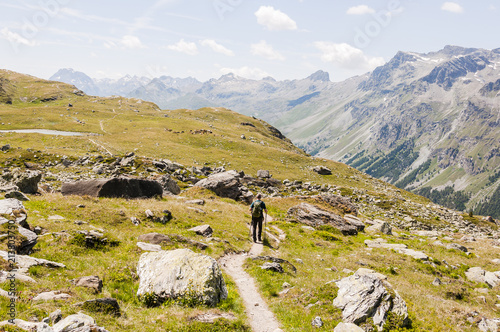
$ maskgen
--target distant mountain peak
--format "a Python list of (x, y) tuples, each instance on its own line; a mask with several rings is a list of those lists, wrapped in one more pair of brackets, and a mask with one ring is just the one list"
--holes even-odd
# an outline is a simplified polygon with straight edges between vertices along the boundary
[(308, 77), (307, 78), (313, 81), (317, 81), (328, 82), (330, 81), (329, 74), (330, 73), (320, 70), (319, 70), (312, 74)]

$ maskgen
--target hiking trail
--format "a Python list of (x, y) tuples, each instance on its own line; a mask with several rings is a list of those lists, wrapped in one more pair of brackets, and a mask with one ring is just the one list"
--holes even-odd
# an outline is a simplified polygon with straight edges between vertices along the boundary
[[(245, 311), (253, 332), (282, 332), (280, 325), (274, 315), (269, 309), (266, 303), (260, 294), (254, 280), (243, 268), (243, 264), (248, 257), (258, 257), (263, 251), (263, 243), (258, 242), (253, 244), (248, 253), (227, 255), (221, 258), (219, 262), (223, 270), (232, 277), (237, 286), (239, 294), (243, 301), (245, 307)], [(268, 216), (268, 222), (272, 221), (272, 217)], [(268, 231), (265, 236), (269, 236)]]

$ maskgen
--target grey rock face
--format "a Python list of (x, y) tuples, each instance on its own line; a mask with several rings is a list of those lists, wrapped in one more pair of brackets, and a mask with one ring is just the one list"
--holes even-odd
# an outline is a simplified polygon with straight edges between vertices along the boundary
[(57, 323), (53, 327), (54, 332), (73, 332), (73, 330), (86, 326), (90, 326), (95, 325), (95, 320), (91, 317), (82, 313), (76, 313), (78, 314), (71, 315), (65, 318)]
[(369, 274), (360, 275), (354, 274), (335, 283), (339, 287), (338, 296), (333, 300), (333, 305), (341, 309), (344, 322), (359, 324), (365, 322), (367, 318), (373, 318), (373, 321), (380, 331), (382, 329), (388, 313), (392, 311), (395, 314), (402, 317), (407, 324), (408, 313), (405, 302), (389, 284), (380, 280), (377, 276)]
[(365, 330), (358, 326), (352, 323), (347, 323), (341, 322), (335, 327), (334, 332), (364, 332)]
[(357, 228), (344, 220), (342, 217), (333, 213), (322, 209), (314, 205), (306, 203), (302, 203), (298, 205), (291, 208), (287, 211), (288, 216), (296, 220), (301, 223), (305, 224), (309, 226), (316, 227), (323, 225), (331, 225), (336, 228), (340, 230), (344, 235), (357, 235)]
[(267, 170), (258, 170), (257, 173), (257, 177), (260, 178), (271, 178), (271, 175), (269, 171)]
[(261, 269), (280, 273), (284, 273), (283, 267), (278, 263), (274, 262), (265, 262), (261, 267)]
[(170, 193), (174, 195), (179, 195), (181, 191), (181, 190), (177, 183), (169, 174), (165, 175), (159, 179), (159, 183), (161, 184), (164, 191)]
[[(22, 202), (14, 198), (8, 198), (6, 199), (0, 200), (0, 214), (13, 215), (15, 219), (16, 224), (28, 229), (29, 225), (27, 222), (27, 215), (26, 211)], [(0, 217), (0, 222), (1, 224), (9, 221)]]
[(163, 194), (163, 189), (160, 183), (150, 180), (130, 178), (120, 177), (121, 178), (105, 179), (91, 180), (68, 183), (63, 183), (61, 191), (63, 195), (85, 195), (97, 197), (113, 197), (138, 198), (160, 196)]
[(331, 175), (332, 173), (332, 172), (329, 168), (322, 166), (316, 166), (312, 168), (312, 170), (320, 175)]
[(214, 306), (221, 300), (227, 298), (227, 289), (220, 269), (216, 261), (211, 257), (195, 253), (188, 249), (179, 249), (177, 250), (145, 253), (141, 255), (137, 268), (137, 272), (140, 279), (139, 288), (137, 294), (139, 297), (153, 293), (161, 300), (183, 298), (188, 298), (210, 306)]

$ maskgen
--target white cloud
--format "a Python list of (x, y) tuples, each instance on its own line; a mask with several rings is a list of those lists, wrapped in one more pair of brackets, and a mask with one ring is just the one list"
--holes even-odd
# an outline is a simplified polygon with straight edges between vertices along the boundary
[(272, 6), (261, 6), (255, 14), (257, 18), (257, 22), (261, 25), (272, 31), (291, 30), (297, 30), (297, 26), (296, 22), (287, 15), (279, 10), (274, 9)]
[(205, 39), (205, 40), (200, 41), (200, 43), (202, 46), (206, 46), (210, 47), (213, 51), (219, 53), (229, 56), (234, 56), (234, 52), (221, 45), (217, 43), (213, 40), (209, 39)]
[(187, 42), (183, 40), (185, 39), (181, 39), (180, 41), (175, 44), (166, 46), (168, 49), (179, 52), (184, 53), (188, 55), (194, 55), (198, 54), (198, 49), (195, 43), (193, 42)]
[(20, 44), (27, 46), (35, 46), (39, 44), (36, 41), (30, 40), (22, 36), (17, 33), (11, 31), (7, 28), (6, 27), (1, 30), (0, 31), (2, 37), (10, 42), (14, 47), (14, 45), (16, 46)]
[(385, 62), (383, 58), (379, 57), (370, 57), (364, 54), (363, 51), (348, 44), (344, 43), (339, 44), (330, 42), (320, 41), (313, 44), (322, 52), (321, 58), (323, 61), (333, 63), (347, 69), (359, 69), (372, 70), (377, 67), (383, 65)]
[(375, 10), (372, 8), (366, 5), (358, 5), (360, 6), (351, 7), (347, 10), (347, 14), (352, 15), (362, 15), (375, 13)]
[(454, 13), (459, 14), (464, 12), (464, 8), (458, 4), (454, 2), (445, 2), (441, 7), (442, 10)]
[(127, 48), (133, 49), (144, 48), (144, 46), (138, 37), (130, 35), (124, 35), (121, 40), (121, 44)]
[(238, 76), (244, 77), (250, 79), (261, 79), (265, 77), (269, 76), (269, 74), (263, 70), (259, 68), (251, 68), (247, 66), (244, 66), (240, 68), (221, 68), (220, 71), (223, 74), (235, 73)]
[(278, 52), (274, 50), (272, 46), (267, 43), (267, 42), (263, 40), (257, 44), (252, 44), (251, 47), (251, 51), (253, 55), (256, 55), (264, 57), (270, 60), (278, 60), (282, 61), (286, 58)]

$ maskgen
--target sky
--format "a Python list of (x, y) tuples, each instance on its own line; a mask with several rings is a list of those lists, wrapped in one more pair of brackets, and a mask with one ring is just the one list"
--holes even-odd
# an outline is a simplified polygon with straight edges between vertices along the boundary
[(192, 77), (205, 81), (231, 72), (244, 78), (259, 79), (270, 76), (278, 80), (303, 79), (318, 70), (328, 71), (331, 81), (339, 81), (368, 72), (390, 60), (399, 51), (423, 53), (437, 51), (448, 45), (493, 49), (500, 47), (500, 0), (464, 0), (456, 1), (426, 0), (168, 0), (0, 0), (0, 68), (11, 70), (47, 79), (61, 68), (72, 68), (95, 78), (117, 78), (127, 75), (154, 77), (165, 75), (176, 77)]

